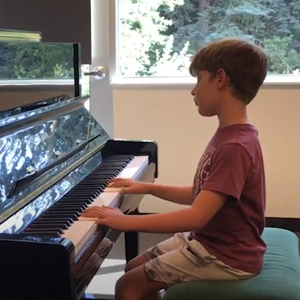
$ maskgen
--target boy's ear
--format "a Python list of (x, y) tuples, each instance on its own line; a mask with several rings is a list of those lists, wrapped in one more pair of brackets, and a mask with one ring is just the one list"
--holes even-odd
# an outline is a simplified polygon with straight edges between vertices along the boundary
[(216, 80), (219, 88), (223, 88), (225, 86), (229, 83), (229, 78), (227, 74), (224, 69), (218, 69), (216, 73)]

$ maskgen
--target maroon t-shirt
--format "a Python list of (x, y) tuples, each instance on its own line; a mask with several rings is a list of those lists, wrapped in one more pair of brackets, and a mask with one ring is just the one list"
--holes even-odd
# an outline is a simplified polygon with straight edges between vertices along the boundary
[(266, 196), (264, 164), (257, 130), (251, 124), (237, 124), (218, 129), (207, 147), (200, 160), (194, 179), (194, 187), (193, 192), (195, 198), (202, 189), (220, 192), (230, 196), (223, 206), (211, 220), (200, 230), (192, 232), (192, 236), (204, 246), (209, 253), (233, 268), (252, 273), (257, 273), (262, 270), (266, 245), (261, 237), (265, 224), (265, 214)]

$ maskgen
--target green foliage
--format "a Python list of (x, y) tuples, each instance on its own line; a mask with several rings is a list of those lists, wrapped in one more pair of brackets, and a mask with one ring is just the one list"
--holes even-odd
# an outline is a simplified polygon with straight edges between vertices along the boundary
[[(273, 74), (294, 74), (300, 69), (300, 0), (166, 0), (119, 0), (119, 19), (118, 62), (120, 75), (126, 77), (169, 76), (187, 76), (190, 60), (200, 47), (212, 41), (226, 37), (240, 37), (249, 39), (265, 48), (269, 56), (269, 65), (268, 73)], [(63, 45), (52, 47), (34, 44), (16, 44), (8, 46), (0, 43), (0, 79), (29, 79), (72, 78), (72, 49)]]
[[(227, 37), (238, 37), (251, 40), (265, 48), (269, 55), (270, 60), (268, 72), (274, 74), (291, 74), (300, 68), (300, 23), (300, 0), (225, 0), (204, 0), (152, 1), (138, 0), (134, 1), (126, 0), (121, 2), (121, 36), (119, 52), (120, 74), (127, 77), (142, 76), (180, 76), (187, 74), (190, 59), (200, 47), (212, 41)], [(130, 20), (138, 20), (140, 25), (138, 29), (131, 26), (124, 28), (123, 24)], [(145, 34), (144, 26), (149, 34)], [(160, 19), (156, 18), (159, 13)]]
[(0, 79), (66, 79), (74, 77), (73, 70), (73, 48), (72, 44), (51, 44), (35, 42), (2, 42), (0, 45)]
[(269, 59), (269, 72), (275, 74), (293, 74), (299, 67), (300, 57), (300, 53), (291, 47), (293, 39), (293, 36), (288, 36), (286, 37), (275, 37), (272, 39), (265, 39), (264, 42), (265, 48), (268, 49)]

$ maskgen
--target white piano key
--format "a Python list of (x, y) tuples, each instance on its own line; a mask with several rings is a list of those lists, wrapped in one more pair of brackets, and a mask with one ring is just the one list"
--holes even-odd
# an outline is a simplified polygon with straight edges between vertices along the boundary
[(122, 189), (122, 187), (107, 187), (105, 190), (106, 193), (119, 193)]
[[(81, 250), (84, 245), (89, 239), (93, 233), (97, 230), (98, 226), (95, 222), (95, 218), (83, 217), (79, 217), (77, 222), (74, 222), (64, 233), (62, 237), (70, 239), (73, 243), (75, 247), (75, 255)], [(131, 162), (121, 171), (117, 178), (126, 178), (135, 180), (139, 179), (148, 166), (149, 160), (148, 156), (135, 156)], [(107, 187), (88, 207), (99, 206), (108, 206), (119, 207), (121, 201), (121, 196), (119, 193), (120, 188)]]
[(93, 221), (94, 222), (98, 220), (98, 218), (94, 217), (79, 217), (78, 220), (81, 221)]
[[(140, 177), (143, 172), (148, 165), (149, 160), (148, 156), (137, 156), (133, 158), (133, 159), (120, 173), (116, 178), (126, 178), (136, 180)], [(87, 207), (100, 206), (112, 206), (117, 207), (120, 201), (121, 196), (118, 192), (122, 189), (120, 188), (108, 187), (104, 189), (104, 191)]]
[(77, 255), (80, 250), (87, 242), (91, 236), (96, 230), (98, 226), (95, 222), (96, 221), (84, 221), (86, 222), (75, 221), (67, 230), (66, 229), (62, 235), (62, 237), (71, 240), (75, 247), (75, 255)]
[[(120, 172), (116, 178), (120, 178), (137, 180), (143, 172), (146, 166), (147, 167), (149, 163), (149, 157), (147, 156), (135, 156), (131, 162)], [(104, 191), (105, 192), (119, 192), (122, 188), (117, 187), (112, 187), (108, 186)]]

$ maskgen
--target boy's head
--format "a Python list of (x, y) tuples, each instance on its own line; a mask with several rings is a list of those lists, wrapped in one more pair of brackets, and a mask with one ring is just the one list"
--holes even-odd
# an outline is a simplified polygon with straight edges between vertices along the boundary
[(198, 107), (202, 105), (205, 112), (201, 109), (203, 115), (210, 116), (217, 114), (217, 107), (223, 100), (228, 95), (239, 100), (246, 105), (250, 103), (255, 97), (265, 78), (267, 73), (267, 55), (260, 47), (250, 42), (239, 39), (227, 39), (214, 42), (202, 48), (193, 59), (190, 66), (190, 72), (192, 76), (196, 77), (198, 82), (192, 92), (195, 97), (195, 101)]

